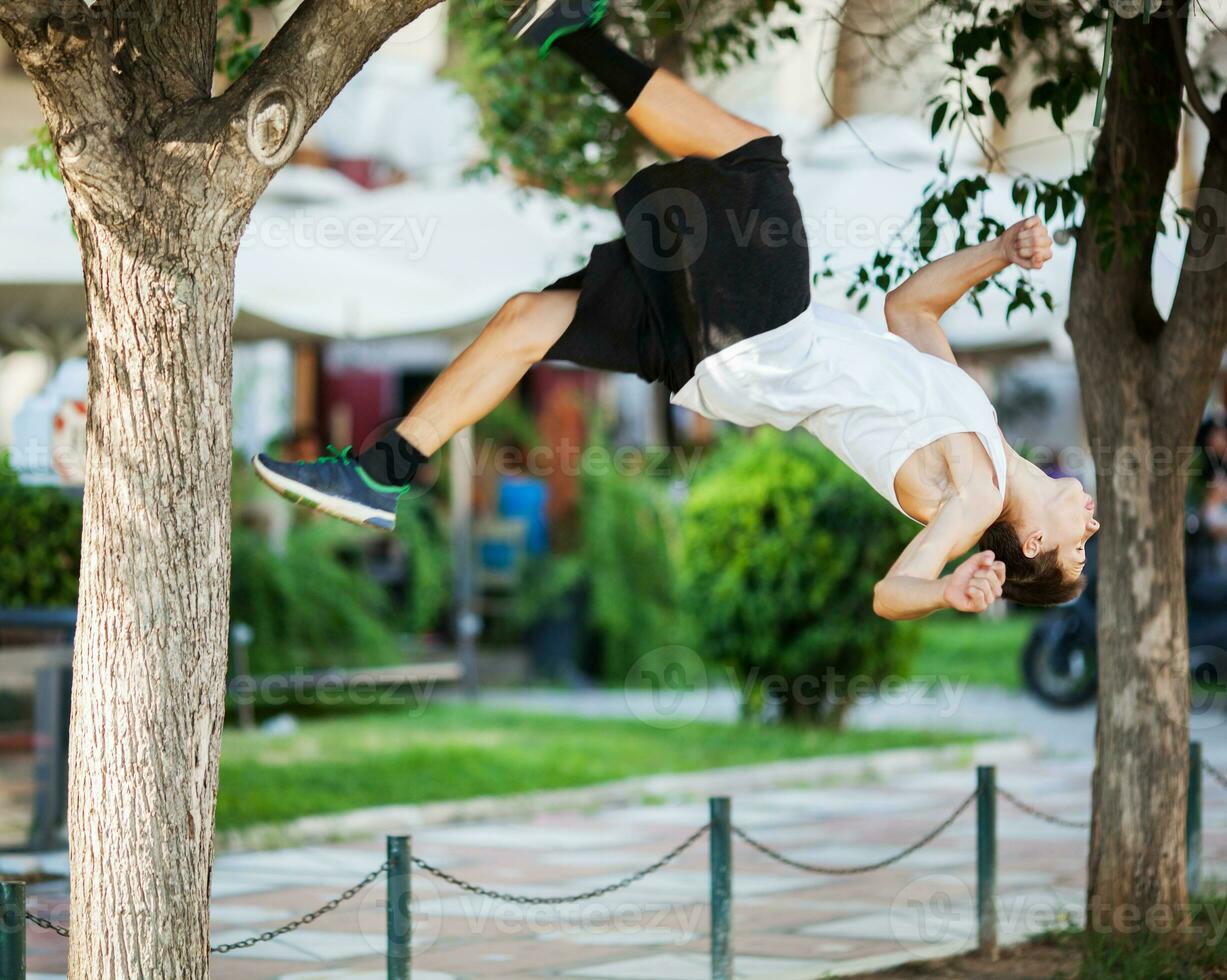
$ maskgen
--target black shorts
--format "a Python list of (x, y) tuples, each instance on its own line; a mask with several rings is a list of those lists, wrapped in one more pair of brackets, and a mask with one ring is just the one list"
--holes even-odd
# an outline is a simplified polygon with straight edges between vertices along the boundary
[(688, 381), (700, 360), (740, 340), (778, 327), (800, 315), (810, 305), (811, 293), (808, 244), (779, 136), (757, 138), (716, 159), (689, 157), (639, 170), (613, 197), (625, 237), (593, 247), (587, 266), (552, 283), (547, 289), (578, 289), (581, 293), (572, 323), (547, 354), (547, 359), (566, 360), (595, 369), (635, 373), (649, 381), (663, 380), (674, 393)]

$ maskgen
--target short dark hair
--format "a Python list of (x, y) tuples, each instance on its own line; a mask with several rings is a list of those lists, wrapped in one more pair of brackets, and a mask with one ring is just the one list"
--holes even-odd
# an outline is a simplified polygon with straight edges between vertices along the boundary
[(1000, 519), (984, 531), (979, 544), (979, 549), (992, 551), (996, 559), (1004, 563), (1006, 574), (1002, 596), (1022, 605), (1043, 607), (1059, 605), (1075, 599), (1086, 587), (1086, 578), (1080, 575), (1071, 579), (1060, 565), (1055, 547), (1032, 558), (1025, 556), (1017, 531), (1007, 520)]

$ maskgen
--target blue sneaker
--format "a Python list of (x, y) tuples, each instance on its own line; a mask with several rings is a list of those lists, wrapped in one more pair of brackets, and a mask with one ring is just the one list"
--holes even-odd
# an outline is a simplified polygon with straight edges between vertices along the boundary
[(253, 466), (258, 477), (279, 494), (289, 500), (356, 524), (391, 531), (395, 528), (397, 501), (409, 488), (388, 487), (375, 482), (361, 469), (348, 446), (339, 451), (329, 444), (329, 453), (312, 462), (287, 462), (275, 460), (262, 453), (253, 458)]
[(526, 0), (509, 18), (509, 30), (514, 38), (532, 45), (538, 52), (539, 57), (544, 57), (557, 39), (599, 22), (606, 13), (607, 0)]

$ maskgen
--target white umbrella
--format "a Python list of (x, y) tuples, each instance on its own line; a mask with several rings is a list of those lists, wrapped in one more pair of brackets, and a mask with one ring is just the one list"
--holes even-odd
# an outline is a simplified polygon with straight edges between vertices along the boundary
[[(73, 351), (73, 340), (84, 333), (86, 308), (80, 255), (62, 185), (35, 172), (22, 169), (26, 153), (19, 147), (0, 152), (0, 337), (15, 346), (39, 346), (58, 357)], [(283, 195), (289, 200), (334, 201), (350, 193), (362, 193), (361, 188), (335, 173), (293, 166), (284, 168), (273, 181), (267, 194), (271, 200)], [(316, 339), (316, 335), (307, 330), (297, 330), (245, 311), (237, 311), (235, 337), (244, 340), (273, 338), (294, 339)]]
[(239, 306), (244, 311), (287, 326), (340, 339), (368, 339), (450, 330), (484, 321), (514, 292), (536, 288), (580, 266), (592, 244), (618, 233), (614, 216), (599, 209), (581, 207), (539, 191), (522, 191), (500, 178), (443, 186), (400, 185), (345, 198), (331, 204), (302, 208), (266, 207), (257, 212), (239, 250), (237, 288)]

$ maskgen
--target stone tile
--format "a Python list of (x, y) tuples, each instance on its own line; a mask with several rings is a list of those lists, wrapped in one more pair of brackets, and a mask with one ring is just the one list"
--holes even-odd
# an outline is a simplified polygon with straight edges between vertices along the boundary
[[(567, 971), (564, 976), (584, 977), (596, 980), (642, 980), (646, 978), (668, 978), (672, 980), (709, 980), (711, 974), (710, 957), (699, 953), (683, 954), (660, 954), (655, 956), (624, 960)], [(742, 956), (735, 959), (735, 977), (740, 980), (813, 980), (828, 971), (834, 964), (821, 960), (794, 960), (766, 957)]]
[(257, 905), (213, 903), (210, 910), (210, 920), (212, 924), (250, 926), (275, 920), (281, 922), (289, 921), (298, 914), (286, 908), (266, 907)]
[(561, 850), (601, 850), (637, 843), (644, 839), (645, 835), (625, 830), (614, 832), (602, 828), (582, 829), (568, 829), (553, 827), (537, 827), (530, 824), (509, 825), (503, 824), (473, 824), (438, 830), (433, 829), (427, 834), (422, 835), (422, 840), (430, 843), (441, 842), (452, 845), (472, 847), (554, 851)]
[[(342, 970), (315, 970), (282, 974), (279, 980), (386, 980), (387, 974), (385, 969), (363, 970)], [(413, 980), (457, 980), (454, 974), (413, 969)]]
[(917, 913), (891, 909), (829, 921), (801, 929), (802, 934), (845, 938), (880, 939), (892, 939), (904, 944), (927, 946), (969, 940), (975, 936), (976, 920), (973, 908), (952, 907), (927, 916)]
[(681, 946), (699, 939), (702, 934), (696, 931), (659, 928), (652, 927), (627, 931), (600, 929), (582, 932), (572, 931), (558, 931), (544, 934), (539, 937), (542, 941), (565, 943), (587, 946), (599, 945), (610, 946)]
[(288, 973), (302, 971), (302, 963), (289, 960), (255, 960), (251, 958), (236, 960), (229, 955), (214, 955), (210, 962), (210, 980), (279, 980)]
[[(261, 959), (273, 959), (291, 962), (315, 962), (326, 963), (383, 953), (386, 939), (381, 935), (366, 935), (361, 933), (329, 931), (322, 928), (307, 927), (281, 937), (224, 955), (230, 960)], [(211, 944), (220, 945), (243, 939), (251, 935), (252, 929), (232, 929), (211, 933)]]

